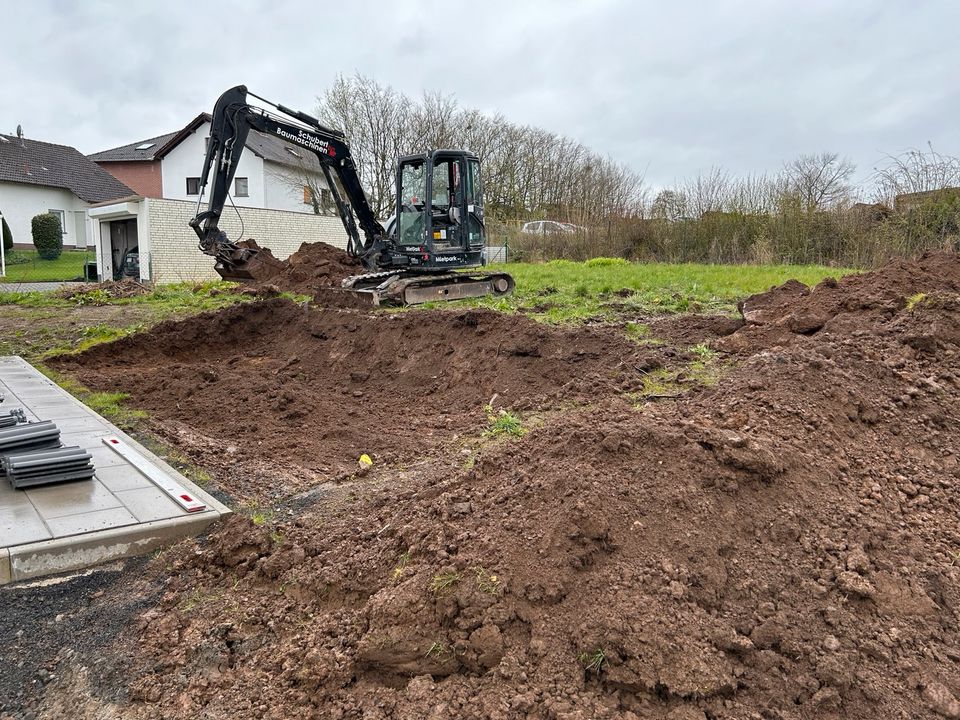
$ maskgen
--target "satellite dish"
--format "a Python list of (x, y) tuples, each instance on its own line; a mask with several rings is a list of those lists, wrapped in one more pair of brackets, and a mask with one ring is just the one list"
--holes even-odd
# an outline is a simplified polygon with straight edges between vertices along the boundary
[(16, 130), (17, 137), (22, 139), (23, 135), (22, 127), (19, 123)]

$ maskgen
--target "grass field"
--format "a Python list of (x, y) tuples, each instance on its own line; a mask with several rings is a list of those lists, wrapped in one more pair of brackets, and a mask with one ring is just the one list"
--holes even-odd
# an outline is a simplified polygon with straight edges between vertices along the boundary
[[(689, 312), (734, 313), (737, 300), (793, 278), (812, 286), (827, 277), (838, 277), (855, 271), (850, 269), (809, 266), (768, 265), (639, 264), (601, 258), (583, 263), (556, 261), (544, 264), (516, 263), (490, 267), (512, 274), (516, 282), (515, 293), (502, 299), (485, 298), (453, 304), (431, 303), (426, 307), (461, 307), (468, 304), (507, 312), (521, 311), (545, 322), (574, 322), (589, 319), (611, 319), (635, 312), (649, 313)], [(31, 307), (70, 307), (80, 305), (133, 305), (155, 308), (162, 316), (181, 311), (199, 311), (219, 308), (247, 297), (224, 291), (233, 286), (227, 283), (208, 282), (164, 285), (145, 295), (116, 299), (97, 289), (68, 300), (49, 293), (6, 291), (0, 290), (0, 304), (13, 304)]]
[(839, 277), (856, 271), (851, 269), (815, 266), (764, 265), (643, 264), (605, 258), (583, 262), (557, 261), (541, 264), (517, 263), (494, 266), (490, 270), (502, 270), (511, 274), (516, 282), (516, 291), (507, 298), (474, 300), (475, 305), (506, 311), (521, 310), (546, 322), (560, 322), (616, 316), (635, 310), (639, 312), (695, 312), (730, 313), (735, 311), (737, 300), (792, 279), (814, 286), (826, 277)]
[(45, 282), (69, 281), (82, 277), (84, 262), (95, 260), (95, 253), (86, 251), (66, 250), (55, 260), (41, 260), (36, 251), (27, 251), (19, 250), (7, 253), (6, 261), (6, 276), (0, 278), (1, 283)]
[[(487, 307), (505, 312), (521, 312), (546, 323), (582, 322), (590, 319), (612, 321), (635, 320), (637, 316), (677, 312), (734, 313), (737, 300), (793, 278), (812, 285), (827, 277), (848, 274), (851, 270), (811, 266), (761, 266), (637, 264), (599, 260), (580, 263), (562, 261), (543, 264), (509, 264), (490, 268), (508, 272), (517, 280), (515, 293), (502, 299), (487, 298), (450, 304), (438, 303), (426, 306), (456, 309), (466, 306)], [(237, 302), (253, 300), (251, 296), (238, 294), (234, 284), (215, 282), (164, 285), (147, 294), (126, 298), (114, 298), (102, 289), (93, 289), (66, 300), (55, 293), (4, 291), (0, 285), (0, 318), (0, 354), (20, 354), (38, 360), (48, 353), (82, 349), (145, 328), (162, 320), (222, 308)], [(298, 301), (307, 298), (289, 296)]]

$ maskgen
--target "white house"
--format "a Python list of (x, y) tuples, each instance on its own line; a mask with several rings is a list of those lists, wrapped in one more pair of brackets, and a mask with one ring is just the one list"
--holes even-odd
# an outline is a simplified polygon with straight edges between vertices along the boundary
[(59, 216), (65, 248), (85, 248), (93, 245), (92, 226), (88, 224), (86, 211), (91, 205), (132, 195), (131, 189), (72, 147), (43, 142), (16, 136), (0, 135), (0, 210), (11, 230), (15, 243), (25, 245), (32, 243), (31, 220), (36, 215), (49, 212)]
[[(203, 112), (181, 130), (97, 153), (88, 157), (135, 191), (136, 196), (99, 204), (87, 212), (92, 226), (98, 227), (96, 247), (100, 278), (116, 277), (127, 253), (137, 252), (140, 280), (159, 282), (191, 281), (217, 278), (213, 270), (214, 260), (197, 250), (197, 237), (187, 223), (196, 213), (200, 186), (200, 176), (212, 117)], [(316, 156), (275, 137), (250, 130), (229, 195), (238, 211), (234, 213), (228, 201), (219, 225), (233, 239), (254, 238), (281, 260), (296, 250), (302, 242), (323, 241), (344, 249), (347, 238)]]
[[(323, 214), (333, 214), (330, 195), (317, 157), (276, 137), (250, 130), (230, 191), (235, 206), (315, 213), (312, 188), (319, 190), (318, 205)], [(211, 116), (202, 112), (181, 130), (90, 155), (90, 159), (132, 188), (142, 197), (194, 201), (199, 199), (200, 174), (209, 135)]]

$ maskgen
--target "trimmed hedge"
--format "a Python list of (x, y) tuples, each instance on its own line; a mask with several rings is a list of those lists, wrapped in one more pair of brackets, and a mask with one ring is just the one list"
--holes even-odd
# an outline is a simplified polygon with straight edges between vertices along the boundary
[(31, 223), (33, 242), (41, 259), (48, 260), (55, 260), (61, 255), (63, 248), (62, 230), (58, 216), (48, 213), (44, 213), (33, 217)]

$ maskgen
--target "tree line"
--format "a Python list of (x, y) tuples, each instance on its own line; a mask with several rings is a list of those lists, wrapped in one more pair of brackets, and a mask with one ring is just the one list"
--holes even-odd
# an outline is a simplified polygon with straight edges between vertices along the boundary
[(855, 164), (835, 152), (805, 154), (785, 164), (777, 174), (736, 177), (716, 168), (657, 192), (646, 210), (644, 219), (616, 238), (610, 237), (607, 250), (651, 259), (718, 262), (772, 262), (837, 264), (860, 267), (876, 265), (896, 256), (912, 255), (927, 249), (955, 247), (960, 229), (960, 160), (930, 148), (886, 157), (863, 184), (854, 183)]
[(628, 217), (642, 213), (643, 179), (639, 174), (573, 140), (540, 128), (513, 124), (500, 114), (489, 115), (475, 109), (461, 107), (454, 97), (437, 93), (426, 93), (420, 98), (414, 98), (360, 74), (340, 77), (319, 97), (318, 116), (326, 123), (345, 132), (374, 212), (381, 218), (393, 213), (394, 169), (397, 157), (438, 148), (465, 148), (476, 154), (482, 163), (487, 214), (495, 219), (512, 220), (546, 217), (584, 225), (612, 217)]
[[(600, 255), (663, 261), (825, 263), (865, 266), (932, 247), (949, 246), (956, 242), (960, 217), (960, 185), (960, 159), (928, 148), (887, 156), (864, 184), (854, 182), (856, 165), (835, 151), (805, 154), (785, 163), (778, 172), (737, 177), (718, 167), (652, 192), (640, 173), (573, 140), (540, 128), (512, 123), (503, 116), (461, 106), (454, 97), (433, 92), (414, 98), (364, 75), (340, 76), (318, 99), (318, 115), (325, 123), (345, 131), (374, 213), (383, 219), (393, 213), (396, 158), (442, 146), (464, 148), (477, 154), (483, 165), (489, 234), (493, 243), (505, 243), (526, 259), (584, 259)], [(534, 219), (555, 219), (586, 227), (584, 232), (562, 237), (529, 236), (518, 232), (519, 223)]]

